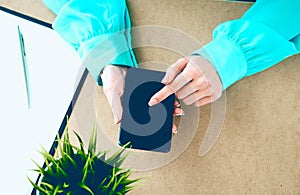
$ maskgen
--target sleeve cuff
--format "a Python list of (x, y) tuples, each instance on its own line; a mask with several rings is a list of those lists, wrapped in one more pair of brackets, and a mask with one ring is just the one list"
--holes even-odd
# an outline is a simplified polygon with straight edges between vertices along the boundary
[(247, 71), (247, 63), (245, 59), (244, 54), (241, 49), (233, 40), (227, 39), (227, 37), (223, 36), (212, 41), (203, 47), (193, 53), (193, 55), (200, 55), (208, 60), (216, 70), (221, 80), (223, 87), (223, 91), (238, 80), (244, 77)]
[(78, 53), (83, 60), (92, 77), (97, 81), (99, 85), (103, 85), (100, 77), (100, 73), (106, 65), (111, 64), (115, 65), (119, 65), (133, 67), (137, 67), (137, 65), (134, 54), (123, 32), (117, 32), (119, 33), (102, 35), (94, 37), (80, 44), (78, 51)]
[[(132, 50), (130, 36), (130, 21), (126, 6), (125, 0), (121, 1), (117, 0), (111, 1), (104, 1), (92, 0), (88, 1), (76, 0), (57, 0), (62, 2), (67, 1), (67, 3), (61, 8), (53, 25), (54, 30), (77, 51), (93, 78), (101, 85), (102, 83), (99, 74), (105, 66), (109, 64), (131, 66), (136, 66), (136, 61)], [(86, 63), (86, 59), (89, 59), (91, 63)], [(57, 5), (53, 2), (52, 9)], [(99, 56), (91, 55), (91, 53), (97, 54)]]
[(223, 85), (223, 91), (235, 82), (241, 79), (245, 76), (249, 76), (262, 71), (276, 64), (289, 56), (299, 53), (297, 49), (297, 38), (295, 38), (294, 42), (287, 40), (280, 34), (274, 30), (263, 24), (247, 20), (240, 19), (223, 23), (214, 30), (213, 37), (214, 40), (206, 45), (201, 49), (195, 52), (194, 54), (198, 54), (206, 58), (214, 67), (218, 73)]

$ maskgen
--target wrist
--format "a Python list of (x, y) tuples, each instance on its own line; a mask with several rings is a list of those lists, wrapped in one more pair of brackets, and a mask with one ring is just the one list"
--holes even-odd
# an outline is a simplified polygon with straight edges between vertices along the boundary
[(102, 70), (99, 75), (101, 76), (99, 77), (103, 77), (103, 75), (109, 72), (120, 71), (124, 73), (128, 70), (129, 67), (125, 65), (118, 65), (110, 64), (106, 66), (105, 66)]

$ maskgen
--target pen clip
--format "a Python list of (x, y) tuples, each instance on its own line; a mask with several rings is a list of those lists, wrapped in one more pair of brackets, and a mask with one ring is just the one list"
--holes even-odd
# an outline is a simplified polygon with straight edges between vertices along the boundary
[(20, 29), (20, 27), (18, 24), (17, 28), (18, 26), (18, 32), (19, 40), (20, 44), (21, 52), (22, 59), (23, 69), (25, 80), (26, 91), (27, 99), (28, 109), (30, 109), (31, 105), (31, 103), (30, 90), (29, 85), (28, 70), (26, 56), (24, 40), (23, 36)]
[(20, 41), (21, 51), (23, 56), (24, 55), (25, 56), (26, 55), (25, 46), (23, 35), (21, 32), (20, 27), (18, 24), (18, 33)]

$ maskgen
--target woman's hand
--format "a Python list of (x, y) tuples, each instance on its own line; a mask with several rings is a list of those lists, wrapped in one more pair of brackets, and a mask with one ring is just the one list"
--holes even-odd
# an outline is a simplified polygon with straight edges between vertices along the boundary
[[(109, 65), (104, 68), (104, 69), (100, 76), (102, 80), (103, 84), (103, 90), (107, 98), (109, 104), (112, 110), (114, 117), (114, 123), (119, 124), (121, 120), (123, 110), (121, 100), (124, 90), (125, 78), (128, 68), (123, 66), (119, 66)], [(179, 108), (179, 104), (176, 100), (174, 103), (174, 116), (180, 116), (184, 115), (183, 109)], [(172, 130), (174, 134), (175, 133), (177, 132), (177, 127), (173, 124)]]
[(124, 90), (125, 79), (126, 73), (128, 68), (123, 66), (107, 65), (104, 69), (100, 76), (102, 80), (103, 84), (103, 89), (104, 93), (106, 96), (109, 104), (112, 110), (115, 124), (119, 124), (121, 120), (122, 116), (123, 109), (122, 107), (121, 98), (123, 94)]
[(166, 86), (155, 94), (153, 95), (148, 104), (151, 106), (156, 104), (162, 101), (172, 94), (175, 93), (178, 98), (182, 100), (185, 104), (189, 105), (193, 104), (198, 107), (212, 102), (216, 100), (221, 97), (222, 91), (222, 84), (219, 77), (217, 73), (211, 64), (207, 60), (200, 56), (196, 55), (185, 58), (180, 58), (177, 62), (172, 65), (168, 67), (166, 74), (162, 81)]

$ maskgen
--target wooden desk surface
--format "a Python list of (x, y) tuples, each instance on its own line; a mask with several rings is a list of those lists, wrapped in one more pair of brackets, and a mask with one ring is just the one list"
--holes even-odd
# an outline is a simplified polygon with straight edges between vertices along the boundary
[[(230, 87), (227, 91), (227, 111), (223, 130), (214, 148), (204, 157), (198, 157), (198, 150), (209, 121), (210, 113), (210, 106), (204, 106), (201, 110), (201, 115), (198, 132), (192, 143), (183, 154), (174, 161), (166, 166), (151, 171), (134, 173), (134, 176), (147, 176), (143, 184), (133, 190), (130, 194), (275, 194), (300, 194), (300, 95), (299, 91), (300, 73), (300, 55), (290, 58), (266, 71), (242, 80)], [(240, 17), (251, 4), (228, 3), (210, 0), (204, 1), (189, 0), (185, 1), (175, 0), (164, 1), (160, 0), (147, 1), (137, 0), (129, 0), (128, 3), (133, 25), (144, 25), (149, 24), (170, 26), (186, 32), (204, 43), (208, 42), (211, 38), (211, 33), (215, 26), (221, 22)], [(50, 22), (56, 17), (39, 1), (30, 0), (24, 1), (16, 1), (2, 0), (0, 4), (4, 6), (41, 19)], [(168, 51), (151, 48), (144, 48), (136, 51), (139, 62), (153, 60), (162, 61), (170, 64), (176, 60), (177, 56)], [(100, 87), (98, 89), (95, 104), (101, 106), (104, 111), (111, 113)], [(118, 126), (111, 124), (111, 114), (102, 120), (103, 126), (113, 131), (118, 131)], [(76, 111), (80, 112), (80, 106), (84, 106), (86, 97), (82, 92)], [(85, 86), (87, 89), (93, 81), (89, 77)]]

